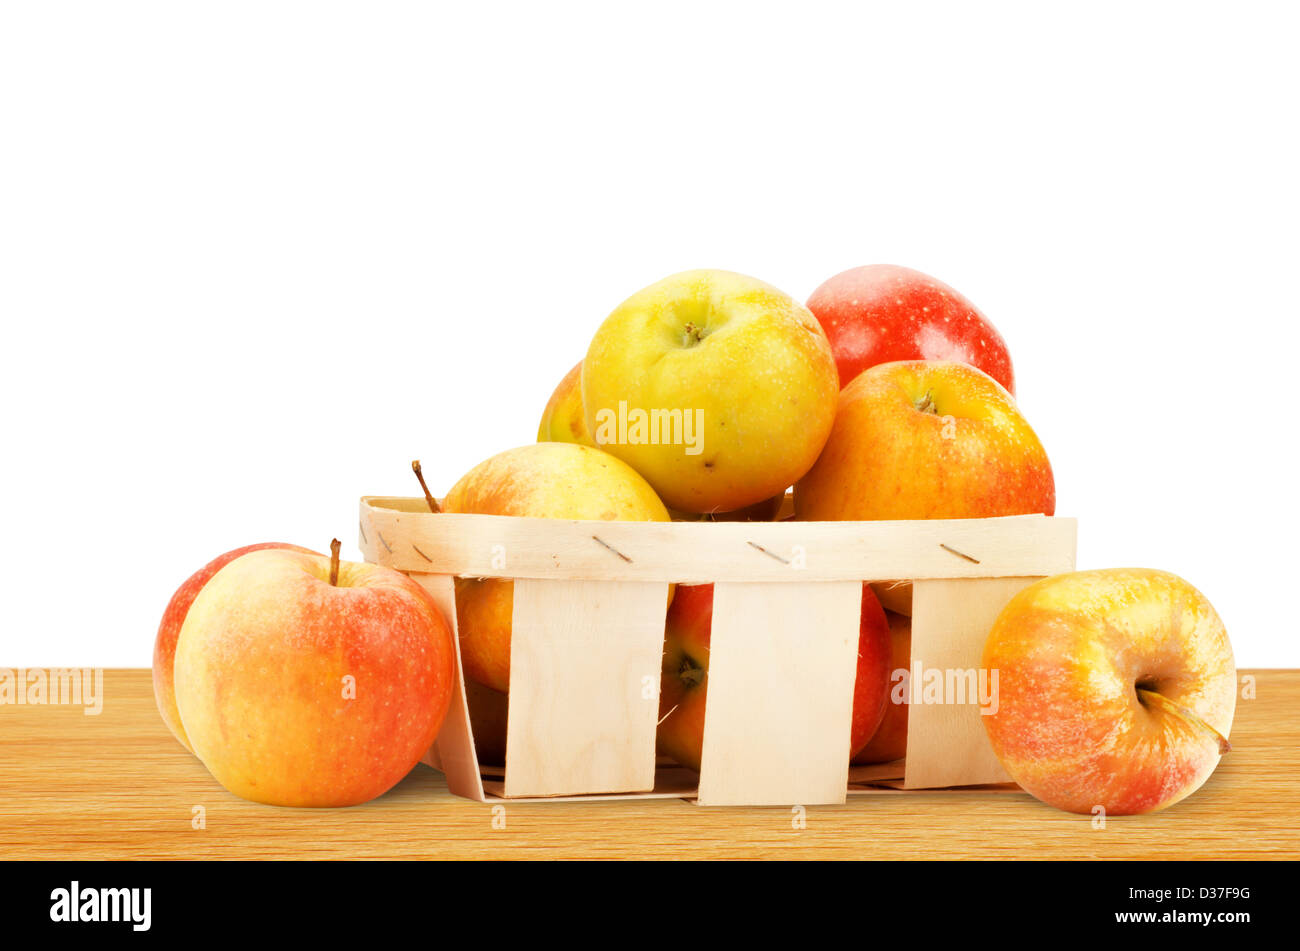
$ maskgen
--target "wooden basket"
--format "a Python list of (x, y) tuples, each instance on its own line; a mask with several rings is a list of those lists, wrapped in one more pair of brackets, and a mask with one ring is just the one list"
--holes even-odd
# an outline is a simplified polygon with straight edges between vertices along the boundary
[[(455, 629), (454, 577), (513, 578), (514, 596), (506, 764), (503, 772), (478, 765), (457, 647), (457, 682), (447, 719), (426, 761), (445, 772), (451, 792), (472, 799), (695, 797), (703, 805), (773, 805), (843, 803), (850, 786), (848, 754), (862, 581), (912, 580), (912, 669), (978, 669), (985, 638), (999, 611), (1016, 592), (1038, 578), (1074, 569), (1076, 521), (1042, 516), (926, 521), (729, 523), (574, 521), (430, 512), (421, 498), (365, 497), (360, 507), (360, 540), (365, 559), (404, 571), (429, 591)], [(657, 762), (654, 747), (669, 584), (715, 583), (702, 768), (699, 774)], [(908, 790), (1005, 783), (1010, 780), (991, 752), (977, 704), (912, 703), (905, 762), (856, 772), (855, 781), (888, 782)]]

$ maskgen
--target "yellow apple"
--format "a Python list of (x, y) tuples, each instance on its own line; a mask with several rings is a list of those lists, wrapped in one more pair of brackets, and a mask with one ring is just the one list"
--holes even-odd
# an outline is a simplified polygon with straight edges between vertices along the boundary
[(735, 511), (781, 494), (813, 465), (831, 429), (838, 395), (838, 375), (826, 335), (810, 311), (784, 293), (751, 277), (718, 270), (696, 270), (669, 277), (633, 295), (610, 314), (594, 336), (583, 363), (581, 386), (588, 430), (597, 445), (631, 465), (647, 479), (668, 506), (686, 512)]
[[(442, 506), (444, 512), (569, 519), (650, 521), (669, 521), (668, 512), (650, 485), (627, 464), (599, 449), (566, 442), (544, 442), (505, 451), (479, 464), (459, 480), (447, 494)], [(459, 579), (455, 581), (461, 656), (466, 675), (502, 693), (509, 690), (510, 644), (513, 604), (513, 582), (508, 579)]]
[(586, 426), (581, 388), (581, 376), (582, 362), (580, 361), (565, 376), (556, 387), (546, 405), (539, 425), (537, 442), (568, 442), (595, 446)]

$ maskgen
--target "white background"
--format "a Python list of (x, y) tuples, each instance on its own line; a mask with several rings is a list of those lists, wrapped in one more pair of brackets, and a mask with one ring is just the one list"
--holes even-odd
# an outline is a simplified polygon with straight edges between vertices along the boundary
[(418, 456), (438, 493), (486, 455), (532, 440), (544, 401), (608, 312), (637, 288), (686, 267), (722, 267), (754, 274), (800, 297), (843, 268), (882, 260), (916, 267), (955, 285), (992, 318), (1013, 350), (1021, 407), (1044, 441), (1057, 473), (1058, 513), (1080, 517), (1080, 567), (1144, 565), (1184, 574), (1220, 608), (1242, 666), (1297, 666), (1296, 376), (1300, 199), (1295, 6), (1255, 4), (671, 4), (442, 4), (226, 3), (7, 3), (0, 14), (0, 316), (4, 423), (1, 665), (148, 665), (157, 621), (175, 585), (210, 558), (240, 544), (279, 539), (323, 549), (336, 534), (355, 558), (358, 496), (416, 492), (408, 461)]

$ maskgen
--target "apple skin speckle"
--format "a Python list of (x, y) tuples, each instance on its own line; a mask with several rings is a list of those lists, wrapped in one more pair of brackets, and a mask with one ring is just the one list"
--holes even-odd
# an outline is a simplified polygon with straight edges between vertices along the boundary
[(1014, 376), (1009, 351), (995, 327), (970, 301), (948, 285), (918, 271), (893, 265), (879, 264), (855, 268), (836, 275), (819, 286), (808, 299), (807, 306), (819, 320), (830, 341), (842, 388), (864, 370), (877, 364), (901, 360), (952, 360), (968, 363), (990, 375), (1010, 393), (1014, 394)]

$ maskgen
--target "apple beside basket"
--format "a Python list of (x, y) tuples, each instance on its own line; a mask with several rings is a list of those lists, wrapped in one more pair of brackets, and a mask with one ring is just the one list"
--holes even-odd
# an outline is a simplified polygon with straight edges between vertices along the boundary
[[(425, 761), (445, 772), (450, 792), (477, 801), (508, 799), (687, 797), (707, 805), (842, 804), (850, 791), (960, 787), (1010, 782), (986, 739), (974, 682), (986, 636), (999, 612), (1018, 591), (1039, 578), (1075, 569), (1076, 520), (1043, 516), (917, 521), (736, 523), (579, 521), (431, 512), (423, 498), (364, 497), (360, 507), (360, 544), (366, 560), (402, 570), (428, 590), (455, 628), (454, 577), (511, 578), (515, 580), (505, 774), (477, 762), (458, 651), (457, 680), (446, 722)], [(912, 699), (905, 763), (849, 769), (848, 752), (862, 581), (912, 579)], [(708, 690), (701, 773), (656, 763), (655, 740), (668, 585), (715, 583)], [(934, 703), (916, 672), (942, 671), (965, 698), (952, 693)]]

